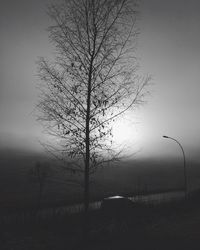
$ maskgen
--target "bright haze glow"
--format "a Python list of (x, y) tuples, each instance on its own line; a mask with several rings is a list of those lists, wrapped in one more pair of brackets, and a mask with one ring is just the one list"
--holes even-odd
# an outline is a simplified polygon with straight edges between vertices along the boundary
[(127, 147), (131, 146), (135, 143), (136, 143), (139, 138), (140, 137), (135, 124), (134, 123), (134, 122), (129, 119), (123, 118), (125, 119), (121, 118), (123, 119), (119, 119), (114, 123), (113, 128), (113, 141), (116, 145), (127, 146)]

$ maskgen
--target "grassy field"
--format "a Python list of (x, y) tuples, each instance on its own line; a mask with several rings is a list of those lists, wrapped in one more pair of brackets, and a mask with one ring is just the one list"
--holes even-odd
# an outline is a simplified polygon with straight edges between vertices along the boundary
[(34, 221), (28, 224), (1, 226), (1, 237), (0, 239), (1, 245), (0, 249), (5, 250), (11, 249), (14, 250), (24, 249), (31, 250), (51, 250), (72, 249), (77, 250), (86, 249), (101, 250), (105, 249), (116, 250), (136, 249), (140, 250), (147, 249), (157, 250), (164, 249), (200, 249), (200, 195), (196, 194), (187, 201), (182, 201), (165, 204), (155, 205), (148, 205), (136, 204), (132, 211), (119, 219), (117, 218), (106, 217), (99, 211), (90, 212), (90, 231), (87, 242), (83, 236), (83, 214), (67, 215), (58, 218), (54, 218), (44, 221)]
[[(87, 242), (83, 236), (83, 214), (51, 216), (45, 220), (38, 220), (33, 213), (33, 219), (25, 223), (22, 222), (6, 224), (0, 223), (0, 250), (60, 250), (64, 249), (75, 250), (89, 249), (94, 250), (122, 250), (135, 249), (139, 250), (148, 249), (156, 250), (175, 249), (200, 249), (200, 195), (197, 191), (195, 195), (186, 202), (182, 201), (177, 202), (153, 205), (136, 205), (130, 214), (121, 220), (104, 218), (100, 211), (94, 211), (90, 213), (90, 233)], [(183, 183), (182, 176), (182, 169), (179, 164), (172, 163), (148, 162), (131, 162), (121, 166), (109, 168), (98, 173), (97, 174), (91, 187), (91, 197), (93, 200), (100, 199), (105, 196), (117, 194), (127, 195), (131, 193), (148, 193), (162, 191), (172, 189), (181, 188)], [(13, 156), (12, 161), (8, 161), (9, 157), (1, 157), (0, 166), (0, 215), (4, 212), (8, 212), (8, 206), (16, 212), (16, 207), (26, 206), (25, 204), (36, 207), (38, 200), (38, 185), (37, 180), (32, 177), (29, 170), (35, 165), (35, 159), (29, 158), (26, 159), (16, 156), (16, 160)], [(48, 206), (67, 203), (80, 202), (82, 198), (82, 189), (73, 189), (64, 182), (60, 181), (60, 175), (63, 179), (63, 173), (59, 173), (56, 177), (59, 181), (52, 181), (50, 177), (46, 182), (42, 200), (43, 205)], [(198, 188), (200, 184), (200, 174), (198, 164), (192, 164), (188, 176), (189, 184), (195, 186), (192, 188)]]

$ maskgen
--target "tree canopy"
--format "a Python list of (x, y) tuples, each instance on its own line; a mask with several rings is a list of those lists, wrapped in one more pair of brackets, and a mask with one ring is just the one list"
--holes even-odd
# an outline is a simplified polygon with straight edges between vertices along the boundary
[(40, 85), (41, 93), (38, 107), (41, 112), (40, 118), (45, 124), (50, 134), (56, 136), (59, 140), (61, 148), (60, 157), (68, 162), (66, 166), (68, 169), (75, 172), (84, 173), (85, 177), (85, 182), (89, 182), (89, 175), (95, 172), (96, 168), (104, 162), (116, 159), (116, 153), (112, 147), (112, 125), (119, 116), (125, 113), (129, 109), (134, 108), (142, 102), (146, 87), (149, 81), (149, 77), (144, 77), (137, 74), (138, 66), (135, 50), (137, 41), (138, 31), (136, 24), (138, 12), (138, 6), (136, 1), (130, 0), (68, 0), (58, 4), (51, 5), (48, 10), (48, 14), (52, 19), (55, 24), (49, 27), (50, 40), (55, 46), (55, 61), (50, 63), (42, 57), (39, 62), (39, 74), (42, 81)]

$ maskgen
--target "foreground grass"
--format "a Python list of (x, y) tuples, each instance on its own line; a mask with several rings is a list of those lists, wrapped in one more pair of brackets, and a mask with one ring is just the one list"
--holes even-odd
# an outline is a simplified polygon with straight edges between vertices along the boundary
[(83, 224), (84, 218), (83, 214), (68, 215), (45, 221), (40, 221), (22, 225), (17, 225), (1, 226), (0, 231), (0, 249), (4, 250), (19, 250), (23, 249), (28, 250), (61, 250), (72, 249), (77, 250), (88, 249), (99, 250), (108, 249), (112, 250), (145, 249), (159, 250), (172, 249), (200, 249), (200, 196), (196, 194), (195, 198), (191, 198), (187, 201), (182, 201), (165, 204), (155, 205), (147, 205), (137, 204), (129, 214), (123, 214), (120, 218), (106, 217), (99, 211), (94, 211), (90, 213), (90, 232), (86, 241), (83, 235)]

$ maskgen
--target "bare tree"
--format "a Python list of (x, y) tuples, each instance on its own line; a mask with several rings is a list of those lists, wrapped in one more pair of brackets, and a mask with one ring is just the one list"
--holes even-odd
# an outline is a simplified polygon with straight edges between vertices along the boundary
[(34, 166), (31, 170), (30, 173), (33, 178), (34, 181), (38, 183), (39, 190), (38, 191), (37, 208), (38, 211), (41, 207), (42, 198), (44, 190), (44, 189), (47, 179), (50, 175), (50, 168), (48, 164), (40, 163), (39, 161), (37, 162), (36, 162)]
[(144, 94), (144, 90), (149, 81), (149, 77), (142, 77), (137, 74), (138, 64), (135, 55), (135, 49), (137, 40), (138, 30), (136, 29), (137, 5), (136, 1), (130, 0), (68, 0), (60, 4), (51, 5), (48, 12), (55, 24), (49, 28), (50, 38), (56, 49), (56, 57), (54, 63), (49, 63), (42, 57), (39, 62), (39, 74), (42, 81), (40, 87), (41, 91), (40, 102), (38, 106), (41, 113), (40, 120), (44, 121), (49, 133), (59, 139), (60, 151), (56, 156), (66, 161), (65, 168), (74, 173), (78, 173), (84, 176), (84, 201), (85, 211), (88, 211), (89, 201), (89, 191), (90, 175), (94, 173), (98, 167), (105, 163), (117, 159), (118, 153), (112, 148), (112, 125), (118, 117), (123, 114), (128, 110), (135, 107), (142, 102)]

